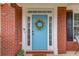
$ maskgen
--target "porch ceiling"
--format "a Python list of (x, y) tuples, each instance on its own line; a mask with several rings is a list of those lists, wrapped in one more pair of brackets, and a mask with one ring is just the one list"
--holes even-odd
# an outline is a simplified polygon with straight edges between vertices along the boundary
[(19, 6), (28, 6), (26, 5), (31, 6), (32, 4), (32, 6), (37, 4), (37, 6), (41, 6), (39, 5), (46, 6), (46, 5), (53, 6), (51, 5), (56, 6), (62, 6), (60, 5), (65, 6), (69, 5), (67, 6), (72, 5), (79, 5), (79, 3), (39, 3), (41, 4), (35, 3), (18, 3)]

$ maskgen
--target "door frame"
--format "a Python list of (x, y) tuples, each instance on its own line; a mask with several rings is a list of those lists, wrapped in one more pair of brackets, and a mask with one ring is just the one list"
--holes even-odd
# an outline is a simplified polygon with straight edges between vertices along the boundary
[[(53, 15), (52, 14), (44, 13), (31, 13), (33, 14), (29, 14), (27, 17), (29, 16), (30, 18), (30, 26), (31, 24), (30, 29), (31, 29), (30, 32), (30, 37), (31, 35), (30, 39), (31, 37), (30, 42), (30, 46), (27, 46), (26, 51), (53, 51), (53, 45), (51, 46), (49, 46), (49, 16), (52, 16), (52, 21), (53, 19)], [(47, 32), (48, 32), (47, 37), (48, 35), (47, 40), (47, 46), (48, 44), (47, 48), (48, 46), (47, 50), (32, 50), (32, 15), (47, 15), (48, 20), (48, 24), (47, 27), (48, 25)], [(53, 31), (55, 30), (52, 30), (52, 34), (54, 34)], [(53, 41), (53, 37), (55, 36), (52, 36), (52, 41)], [(52, 22), (52, 27), (53, 25), (53, 20)], [(54, 42), (52, 42), (52, 43), (53, 43)], [(28, 48), (29, 48), (29, 49), (28, 50)]]
[[(29, 12), (28, 14), (28, 10), (32, 9), (33, 10), (37, 9), (36, 10), (38, 9), (39, 11), (39, 9), (44, 10), (51, 10), (52, 11), (51, 15), (54, 15), (52, 16), (53, 18), (53, 23), (54, 21), (53, 28), (53, 32), (55, 32), (51, 35), (53, 35), (53, 41), (52, 39), (53, 43), (53, 46), (52, 44), (53, 50), (55, 55), (58, 55), (58, 45), (57, 41), (58, 43), (57, 36), (57, 26), (58, 28), (57, 23), (57, 7), (49, 8), (29, 8), (23, 7), (22, 14), (22, 49), (25, 51), (32, 51), (30, 48), (32, 47), (27, 46), (27, 36), (26, 38), (27, 34), (26, 21), (27, 23), (26, 19), (27, 21), (27, 16), (31, 15), (30, 14)], [(51, 49), (48, 51), (52, 51), (51, 47), (48, 47)], [(31, 14), (33, 14), (32, 12)], [(47, 13), (49, 14), (51, 13)]]

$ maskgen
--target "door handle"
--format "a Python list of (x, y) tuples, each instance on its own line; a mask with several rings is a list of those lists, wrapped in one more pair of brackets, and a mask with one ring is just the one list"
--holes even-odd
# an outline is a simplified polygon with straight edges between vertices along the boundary
[(32, 31), (32, 35), (34, 35), (34, 31)]
[(32, 32), (34, 32), (33, 30)]

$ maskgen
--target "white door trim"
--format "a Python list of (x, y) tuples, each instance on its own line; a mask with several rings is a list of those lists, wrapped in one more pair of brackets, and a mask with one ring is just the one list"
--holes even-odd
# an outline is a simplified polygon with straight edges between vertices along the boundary
[[(27, 13), (28, 9), (23, 8), (23, 14), (22, 27), (22, 50), (23, 48), (26, 52), (26, 50), (29, 51), (29, 50), (32, 51), (32, 48), (27, 46), (26, 43), (27, 45), (27, 36), (26, 38), (27, 34), (27, 32), (26, 28), (27, 30), (26, 25), (27, 20), (26, 22), (27, 19), (26, 18), (27, 16), (31, 16), (32, 14), (32, 13), (30, 14)], [(56, 12), (57, 14), (57, 9), (55, 10), (53, 9), (52, 11), (54, 12), (49, 15), (53, 15), (53, 18), (51, 18), (55, 20), (53, 20), (54, 22), (52, 29), (53, 28), (54, 28), (53, 33), (53, 37), (52, 42), (53, 40), (53, 46), (54, 54), (57, 54), (58, 52), (57, 48), (58, 50), (57, 45), (57, 18), (56, 20), (57, 15)], [(42, 13), (40, 14), (45, 14), (45, 15), (50, 13)], [(50, 51), (50, 49), (47, 50)], [(48, 47), (50, 48), (49, 45)], [(35, 13), (33, 13), (33, 14), (34, 14)], [(31, 44), (31, 46), (32, 46), (32, 45)]]
[[(27, 46), (27, 48), (26, 49), (27, 51), (36, 51), (36, 50), (32, 50), (32, 15), (47, 15), (48, 18), (48, 25), (47, 26), (48, 26), (48, 31), (47, 32), (48, 32), (48, 34), (47, 35), (48, 37), (47, 37), (48, 39), (47, 39), (48, 40), (47, 43), (48, 43), (48, 50), (46, 50), (46, 51), (53, 51), (53, 45), (52, 46), (49, 46), (49, 16), (54, 16), (52, 14), (46, 14), (44, 13), (44, 14), (40, 14), (38, 13), (38, 14), (33, 13), (33, 14), (28, 15), (30, 18), (31, 21), (30, 22), (31, 25), (30, 28), (31, 30), (30, 30), (30, 36), (31, 36), (31, 39), (30, 39), (30, 46)], [(42, 51), (42, 50), (38, 50), (38, 51)], [(53, 38), (52, 38), (52, 41), (53, 41)], [(43, 51), (45, 51), (44, 49)], [(53, 27), (53, 28), (55, 28)], [(53, 33), (53, 31), (52, 32)], [(53, 26), (53, 25), (52, 25)]]

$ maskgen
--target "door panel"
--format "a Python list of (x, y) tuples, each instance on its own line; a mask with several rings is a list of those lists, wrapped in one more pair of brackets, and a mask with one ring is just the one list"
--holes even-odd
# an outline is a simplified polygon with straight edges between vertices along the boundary
[[(48, 24), (47, 21), (47, 15), (33, 15), (32, 18), (32, 50), (47, 50), (47, 43), (48, 45), (47, 40), (47, 27), (48, 29), (47, 24)], [(40, 27), (41, 25), (42, 27), (42, 28)], [(40, 20), (42, 21), (39, 21)], [(44, 26), (42, 26), (42, 25), (43, 25)]]

